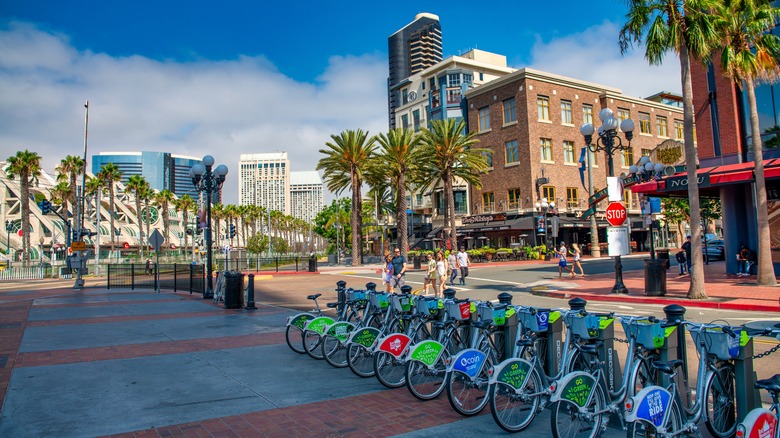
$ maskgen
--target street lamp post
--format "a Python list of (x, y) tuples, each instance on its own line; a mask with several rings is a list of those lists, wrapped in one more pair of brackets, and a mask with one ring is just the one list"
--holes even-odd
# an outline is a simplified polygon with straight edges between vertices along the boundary
[(44, 238), (42, 235), (39, 239), (39, 265), (40, 275), (42, 279), (43, 277), (43, 248)]
[(549, 251), (548, 231), (547, 216), (548, 211), (555, 208), (555, 202), (553, 201), (548, 202), (548, 199), (545, 197), (540, 200), (542, 201), (535, 204), (537, 211), (541, 212), (544, 230), (544, 243), (547, 251)]
[[(607, 168), (609, 177), (614, 177), (614, 169), (613, 156), (615, 152), (624, 150), (630, 148), (633, 132), (635, 125), (633, 120), (629, 119), (625, 119), (620, 124), (620, 128), (624, 133), (627, 142), (626, 146), (618, 135), (618, 120), (615, 118), (612, 109), (605, 108), (600, 111), (598, 116), (603, 125), (598, 129), (598, 138), (595, 144), (592, 145), (593, 135), (596, 131), (592, 124), (585, 124), (579, 129), (590, 152), (605, 152), (608, 157), (608, 163)], [(623, 282), (622, 273), (622, 263), (620, 255), (615, 256), (615, 284), (610, 292), (620, 294), (628, 294), (628, 290)]]
[(10, 238), (10, 233), (13, 229), (13, 222), (6, 219), (5, 223), (7, 234), (7, 241), (6, 239), (7, 249), (6, 254), (8, 258), (8, 266), (10, 269), (11, 265), (11, 260), (10, 253), (11, 255)]
[(224, 183), (228, 170), (227, 166), (221, 164), (212, 170), (215, 161), (212, 156), (207, 155), (203, 157), (202, 164), (198, 163), (193, 166), (190, 171), (190, 176), (195, 187), (200, 192), (205, 192), (206, 196), (206, 208), (207, 224), (204, 234), (206, 243), (207, 271), (207, 288), (203, 295), (204, 299), (213, 299), (213, 276), (212, 253), (212, 220), (211, 213), (212, 193), (219, 190)]
[[(637, 165), (631, 165), (629, 168), (629, 172), (641, 182), (657, 179), (658, 175), (663, 171), (664, 166), (660, 163), (652, 163), (648, 156), (642, 156)], [(654, 222), (652, 219), (652, 209), (647, 209), (649, 222), (651, 253), (651, 260), (655, 260), (654, 227)]]

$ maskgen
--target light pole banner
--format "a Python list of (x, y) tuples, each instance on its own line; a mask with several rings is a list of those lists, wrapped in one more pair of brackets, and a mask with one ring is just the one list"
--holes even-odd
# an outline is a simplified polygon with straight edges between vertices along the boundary
[(607, 177), (607, 182), (608, 200), (611, 202), (619, 202), (623, 200), (623, 188), (622, 179), (619, 177)]
[(629, 255), (629, 228), (625, 226), (618, 227), (607, 227), (608, 251), (609, 257), (612, 257)]

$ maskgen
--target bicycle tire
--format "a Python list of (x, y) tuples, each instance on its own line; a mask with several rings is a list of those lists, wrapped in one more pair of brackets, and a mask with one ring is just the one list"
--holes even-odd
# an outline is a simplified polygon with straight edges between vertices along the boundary
[(417, 325), (414, 331), (414, 335), (411, 340), (415, 343), (421, 342), (430, 339), (434, 340), (436, 339), (428, 328), (427, 322), (420, 321)]
[(347, 348), (347, 362), (349, 367), (357, 376), (365, 378), (372, 377), (374, 376), (373, 360), (373, 353), (365, 347), (359, 344), (350, 344)]
[(404, 386), (406, 381), (405, 372), (405, 362), (397, 358), (393, 355), (385, 351), (379, 351), (374, 354), (374, 373), (380, 383), (389, 388), (398, 388)]
[(445, 355), (441, 355), (431, 368), (424, 363), (417, 360), (411, 360), (406, 362), (405, 375), (406, 386), (412, 395), (418, 399), (425, 401), (437, 398), (445, 388), (446, 375), (447, 376)]
[(321, 347), (323, 351), (323, 356), (326, 362), (332, 366), (338, 368), (343, 368), (348, 366), (347, 359), (347, 351), (342, 342), (334, 336), (325, 334), (321, 343)]
[(660, 360), (658, 355), (654, 353), (644, 355), (635, 355), (634, 364), (632, 368), (627, 397), (632, 397), (637, 394), (646, 387), (654, 385), (661, 385), (661, 380), (660, 371), (651, 366), (653, 362)]
[(588, 414), (584, 414), (580, 413), (578, 407), (572, 403), (567, 401), (557, 401), (552, 405), (551, 420), (551, 429), (554, 437), (559, 438), (580, 438), (586, 436), (581, 434), (582, 431), (591, 431), (586, 437), (591, 438), (598, 437), (601, 433), (601, 427), (604, 421), (604, 414), (594, 414), (604, 409), (605, 402), (604, 391), (601, 385), (595, 386), (595, 393), (586, 407)]
[(312, 330), (305, 330), (303, 333), (303, 344), (305, 351), (308, 355), (314, 359), (318, 360), (322, 360), (324, 358), (321, 347), (322, 337), (320, 334)]
[(725, 438), (734, 436), (737, 424), (736, 385), (734, 368), (732, 364), (728, 363), (724, 363), (714, 372), (705, 389), (705, 397), (706, 403), (704, 417), (706, 427), (713, 436), (721, 438)]
[(303, 343), (303, 332), (301, 328), (295, 325), (287, 325), (285, 335), (287, 344), (291, 350), (297, 353), (302, 354), (306, 353)]
[[(658, 436), (657, 429), (649, 423), (641, 421), (637, 421), (628, 423), (627, 432), (627, 438), (648, 438)], [(685, 423), (680, 406), (676, 400), (672, 400), (671, 411), (666, 423), (666, 434), (673, 435), (682, 430)]]
[(485, 364), (473, 380), (466, 374), (458, 371), (448, 373), (446, 381), (447, 396), (451, 406), (455, 411), (464, 416), (472, 416), (477, 414), (482, 411), (489, 401), (489, 377), (488, 373), (489, 365)]
[(538, 412), (541, 399), (542, 382), (536, 370), (532, 369), (529, 377), (525, 385), (517, 391), (512, 386), (502, 382), (497, 382), (491, 386), (490, 399), (491, 413), (495, 423), (504, 430), (511, 433), (522, 431), (530, 425)]

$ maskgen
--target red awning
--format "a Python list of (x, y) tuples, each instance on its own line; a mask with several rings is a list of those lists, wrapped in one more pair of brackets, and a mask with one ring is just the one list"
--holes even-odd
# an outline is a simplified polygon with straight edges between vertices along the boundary
[(742, 163), (728, 165), (724, 165), (716, 167), (710, 172), (710, 184), (725, 184), (743, 182), (748, 182), (753, 180), (753, 173), (754, 165), (751, 161), (750, 162)]
[(657, 181), (654, 180), (646, 182), (632, 185), (631, 188), (632, 193), (653, 193), (664, 188), (665, 188), (665, 183), (663, 180)]

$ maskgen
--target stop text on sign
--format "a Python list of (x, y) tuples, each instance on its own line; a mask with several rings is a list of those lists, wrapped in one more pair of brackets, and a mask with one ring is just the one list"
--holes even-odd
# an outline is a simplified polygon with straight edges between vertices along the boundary
[(609, 204), (605, 212), (608, 223), (613, 226), (619, 226), (623, 225), (627, 218), (627, 212), (625, 206), (617, 202)]

